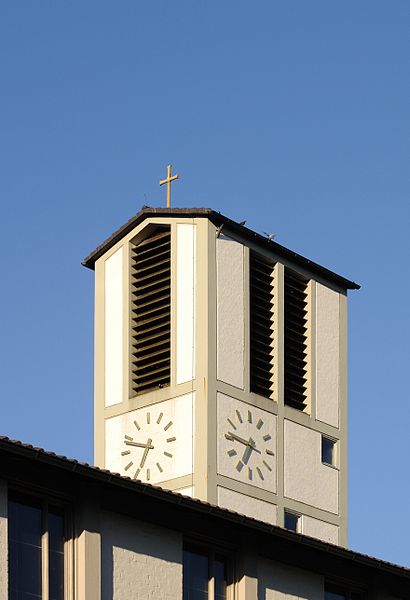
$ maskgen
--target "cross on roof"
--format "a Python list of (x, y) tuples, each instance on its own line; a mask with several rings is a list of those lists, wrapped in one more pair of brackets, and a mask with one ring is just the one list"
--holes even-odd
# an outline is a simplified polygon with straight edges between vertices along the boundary
[(160, 186), (164, 185), (162, 184), (167, 184), (167, 208), (170, 208), (171, 204), (171, 182), (179, 178), (179, 174), (178, 174), (171, 176), (171, 170), (172, 166), (171, 164), (167, 166), (167, 178), (163, 180), (160, 180)]

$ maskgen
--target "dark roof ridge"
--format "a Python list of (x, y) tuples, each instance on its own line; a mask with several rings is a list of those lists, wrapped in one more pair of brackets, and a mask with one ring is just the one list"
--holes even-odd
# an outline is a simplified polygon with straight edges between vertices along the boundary
[(62, 468), (69, 468), (79, 474), (98, 479), (104, 483), (128, 488), (128, 490), (137, 490), (141, 493), (148, 494), (172, 503), (182, 504), (191, 509), (212, 514), (216, 516), (248, 527), (257, 531), (274, 534), (282, 538), (293, 541), (305, 546), (315, 547), (320, 550), (325, 550), (334, 555), (351, 560), (358, 563), (376, 568), (386, 572), (410, 579), (410, 568), (399, 565), (307, 536), (308, 535), (292, 532), (278, 526), (269, 524), (227, 509), (169, 490), (123, 476), (78, 460), (69, 458), (17, 440), (13, 440), (5, 436), (0, 436), (0, 450), (9, 451), (15, 453), (25, 453), (28, 459), (49, 462)]
[(210, 208), (158, 208), (144, 207), (101, 244), (83, 260), (82, 264), (90, 269), (94, 269), (95, 262), (110, 248), (146, 218), (153, 217), (161, 217), (184, 216), (193, 218), (198, 217), (207, 217), (217, 225), (224, 225), (234, 232), (254, 241), (265, 248), (278, 254), (337, 284), (346, 289), (359, 289), (360, 285), (343, 277), (305, 257), (258, 233)]

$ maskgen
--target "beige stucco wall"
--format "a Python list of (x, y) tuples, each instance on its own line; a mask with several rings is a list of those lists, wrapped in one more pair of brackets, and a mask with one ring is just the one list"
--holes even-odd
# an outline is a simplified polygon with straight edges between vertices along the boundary
[(339, 426), (339, 307), (339, 295), (340, 294), (316, 282), (316, 418), (335, 427)]
[(102, 561), (102, 600), (171, 600), (182, 600), (182, 536), (177, 533), (142, 522), (112, 513), (104, 512), (101, 519)]
[(339, 540), (339, 530), (338, 526), (306, 515), (302, 515), (302, 533), (303, 533), (309, 536), (314, 537), (326, 542), (334, 544), (338, 544)]
[(284, 424), (284, 490), (285, 496), (323, 510), (338, 514), (338, 469), (322, 464), (321, 459), (321, 434), (304, 426), (285, 419)]
[(8, 563), (7, 559), (8, 555), (8, 539), (7, 516), (7, 486), (6, 482), (0, 480), (0, 600), (7, 600), (8, 596)]
[(323, 600), (324, 587), (323, 577), (300, 569), (289, 567), (280, 563), (264, 559), (260, 559), (258, 565), (258, 600)]
[(244, 385), (244, 258), (244, 249), (243, 245), (229, 238), (221, 236), (217, 239), (216, 246), (217, 270), (217, 378), (236, 387), (243, 389)]
[(105, 352), (105, 406), (111, 406), (122, 402), (123, 398), (123, 249), (120, 248), (106, 260), (104, 265), (105, 277), (104, 309), (105, 331), (105, 340), (104, 344)]
[(219, 486), (218, 487), (218, 504), (219, 506), (259, 520), (267, 522), (276, 526), (276, 506), (268, 502)]
[(177, 224), (177, 280), (176, 285), (177, 289), (176, 298), (176, 380), (177, 384), (192, 380), (195, 376), (194, 368), (195, 362), (195, 346), (194, 342), (195, 322), (195, 290), (196, 254), (195, 250), (196, 226), (189, 224)]

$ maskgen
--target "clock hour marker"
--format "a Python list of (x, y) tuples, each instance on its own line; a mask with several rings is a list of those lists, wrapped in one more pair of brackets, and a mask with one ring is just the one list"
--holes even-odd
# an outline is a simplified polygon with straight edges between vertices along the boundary
[(272, 437), (268, 434), (267, 434), (263, 436), (263, 440), (265, 441), (269, 441), (271, 438)]
[(234, 430), (238, 429), (237, 428), (235, 424), (233, 423), (231, 419), (227, 418), (228, 423), (231, 425)]
[(147, 424), (150, 424), (150, 412), (147, 412), (146, 415)]
[(166, 452), (164, 452), (164, 455), (170, 458), (174, 457), (173, 456), (171, 453)]
[(259, 431), (262, 427), (264, 423), (263, 423), (262, 419), (259, 419), (257, 424), (256, 426)]
[(248, 479), (251, 480), (252, 480), (253, 476), (253, 472), (251, 468), (249, 466), (248, 468)]
[(243, 420), (241, 415), (239, 411), (240, 410), (236, 410), (237, 417), (240, 423), (243, 423)]
[(232, 450), (227, 451), (228, 456), (232, 457), (238, 454), (237, 453), (234, 449), (230, 449)]
[(261, 469), (258, 466), (256, 469), (261, 480), (263, 481), (264, 479)]
[(252, 414), (250, 410), (248, 410), (248, 422), (251, 423), (252, 423)]
[(125, 469), (126, 472), (133, 464), (133, 461), (131, 461), (125, 466), (124, 470)]
[(236, 466), (237, 471), (239, 472), (243, 469), (244, 465), (241, 461), (239, 461)]
[(161, 412), (158, 417), (157, 422), (158, 425), (161, 421), (163, 416), (163, 412)]
[(140, 430), (140, 426), (136, 420), (134, 420), (134, 425), (137, 429), (138, 431)]
[(150, 479), (150, 470), (151, 469), (147, 468), (146, 475), (147, 481), (151, 480)]
[(171, 420), (164, 428), (164, 431), (167, 431), (172, 425), (173, 424)]
[(157, 462), (156, 465), (158, 469), (162, 474), (163, 470), (159, 462)]
[(176, 437), (170, 437), (172, 438), (167, 438), (167, 440), (165, 441), (170, 442), (176, 441)]
[(263, 459), (263, 463), (269, 471), (272, 471), (272, 469), (270, 465), (264, 460)]
[(128, 455), (132, 452), (129, 450), (127, 450), (120, 453), (122, 454), (120, 455), (124, 456)]
[(135, 472), (134, 477), (132, 478), (137, 479), (138, 476), (140, 472), (140, 468), (138, 468)]
[(133, 441), (133, 438), (127, 435), (124, 436), (124, 437), (126, 440)]
[(266, 449), (266, 453), (271, 456), (274, 456), (275, 454), (272, 450), (268, 449)]

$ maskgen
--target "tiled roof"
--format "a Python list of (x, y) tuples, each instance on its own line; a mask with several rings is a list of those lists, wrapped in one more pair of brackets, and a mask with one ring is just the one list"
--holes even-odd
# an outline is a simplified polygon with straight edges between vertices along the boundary
[[(107, 486), (126, 488), (131, 492), (138, 494), (150, 495), (159, 500), (173, 504), (183, 505), (184, 509), (191, 510), (195, 512), (211, 514), (216, 517), (237, 525), (244, 525), (256, 531), (267, 533), (300, 544), (322, 550), (355, 563), (375, 569), (381, 570), (387, 574), (397, 575), (410, 581), (410, 569), (357, 552), (353, 551), (300, 534), (248, 517), (227, 509), (165, 489), (96, 467), (84, 462), (62, 456), (46, 450), (0, 435), (0, 453), (5, 452), (11, 455), (19, 454), (30, 460), (64, 470), (69, 470), (83, 476), (99, 481)], [(2, 476), (2, 461), (0, 461), (0, 479)]]

